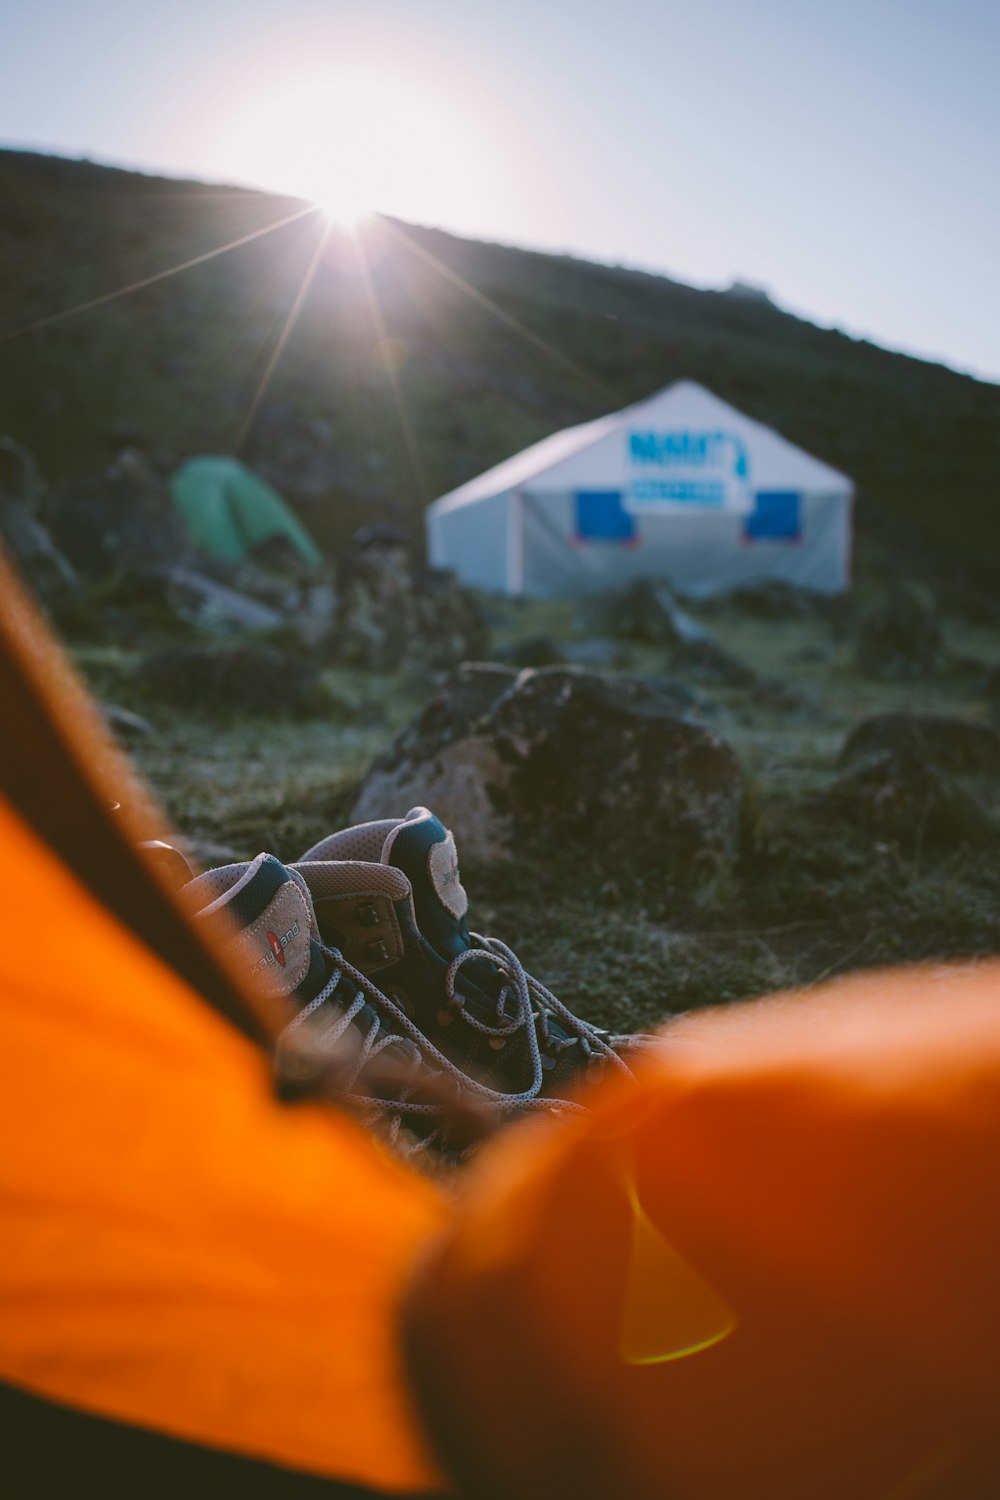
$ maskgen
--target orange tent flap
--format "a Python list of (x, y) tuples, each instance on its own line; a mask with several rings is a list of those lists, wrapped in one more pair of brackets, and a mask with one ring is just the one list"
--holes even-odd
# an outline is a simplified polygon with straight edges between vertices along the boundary
[(432, 1184), (395, 1162), (353, 1121), (319, 1105), (284, 1107), (272, 1098), (267, 1060), (101, 906), (11, 809), (0, 800), (0, 899), (6, 923), (0, 951), (0, 1006), (5, 1046), (0, 1106), (6, 1144), (0, 1175), (3, 1257), (0, 1272), (0, 1378), (65, 1403), (216, 1447), (386, 1489), (436, 1487), (441, 1482), (413, 1421), (401, 1374), (395, 1320), (401, 1282), (415, 1253), (446, 1218), (445, 1202)]
[(1000, 1191), (1000, 963), (859, 975), (818, 991), (688, 1019), (667, 1033), (634, 1087), (610, 1087), (590, 1117), (515, 1128), (483, 1153), (468, 1181), (460, 1215), (411, 1294), (408, 1310), (412, 1363), (431, 1429), (454, 1470), (476, 1496), (563, 1497), (827, 1497), (831, 1500), (995, 1494), (1000, 1486)]

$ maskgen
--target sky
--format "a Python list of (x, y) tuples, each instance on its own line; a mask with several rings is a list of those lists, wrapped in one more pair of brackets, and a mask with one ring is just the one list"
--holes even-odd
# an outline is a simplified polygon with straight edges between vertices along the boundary
[(325, 201), (343, 218), (371, 209), (470, 235), (663, 272), (695, 286), (724, 286), (737, 278), (768, 289), (779, 305), (814, 321), (990, 379), (1000, 374), (1000, 0), (383, 0), (179, 0), (147, 7), (130, 0), (0, 0), (0, 143), (208, 180), (257, 186)]

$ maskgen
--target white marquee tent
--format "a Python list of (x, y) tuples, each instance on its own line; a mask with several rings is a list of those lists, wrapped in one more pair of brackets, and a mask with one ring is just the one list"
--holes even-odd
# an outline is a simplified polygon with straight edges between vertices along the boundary
[(681, 381), (627, 409), (550, 436), (435, 501), (425, 514), (431, 565), (452, 569), (464, 582), (493, 592), (540, 597), (573, 594), (625, 583), (638, 576), (663, 577), (685, 594), (705, 595), (772, 578), (832, 595), (849, 587), (853, 487), (851, 481), (692, 381)]

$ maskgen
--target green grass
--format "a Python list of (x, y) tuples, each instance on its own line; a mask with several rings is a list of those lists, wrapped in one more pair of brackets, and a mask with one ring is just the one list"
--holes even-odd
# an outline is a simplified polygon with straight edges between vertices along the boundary
[[(715, 613), (705, 617), (724, 645), (757, 669), (812, 695), (814, 709), (790, 713), (758, 705), (748, 691), (699, 684), (719, 706), (715, 726), (737, 749), (748, 776), (743, 854), (731, 870), (654, 882), (639, 867), (609, 875), (597, 847), (588, 858), (550, 846), (540, 857), (482, 866), (463, 860), (473, 927), (509, 941), (532, 971), (585, 1016), (618, 1029), (642, 1029), (690, 1008), (735, 1001), (780, 988), (807, 986), (855, 967), (1000, 952), (1000, 847), (996, 840), (931, 849), (914, 839), (888, 839), (823, 813), (820, 795), (836, 773), (836, 757), (847, 731), (866, 716), (889, 709), (917, 709), (983, 720), (988, 710), (972, 677), (960, 670), (923, 683), (873, 682), (857, 673), (850, 639), (837, 638), (820, 618), (762, 621)], [(74, 654), (99, 695), (149, 717), (156, 733), (135, 746), (134, 758), (175, 825), (215, 862), (268, 849), (288, 860), (344, 822), (354, 789), (369, 762), (426, 701), (431, 683), (330, 668), (323, 679), (341, 707), (325, 716), (294, 722), (278, 718), (219, 720), (158, 706), (143, 690), (128, 648), (90, 643)], [(499, 644), (544, 634), (563, 640), (579, 629), (579, 611), (566, 604), (491, 606)], [(945, 628), (951, 650), (995, 664), (1000, 658), (997, 634), (949, 620)], [(664, 671), (664, 650), (638, 646), (625, 649), (627, 670), (644, 673)], [(1000, 785), (983, 777), (965, 785), (1000, 828)]]

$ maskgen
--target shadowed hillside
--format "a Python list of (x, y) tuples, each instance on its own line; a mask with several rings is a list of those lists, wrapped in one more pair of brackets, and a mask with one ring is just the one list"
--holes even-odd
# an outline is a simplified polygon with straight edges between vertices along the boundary
[[(763, 302), (689, 288), (656, 276), (477, 242), (390, 221), (375, 222), (359, 247), (334, 235), (297, 200), (170, 180), (26, 153), (0, 152), (0, 426), (29, 446), (54, 482), (97, 471), (125, 444), (143, 447), (164, 464), (191, 452), (240, 450), (298, 504), (321, 543), (337, 547), (361, 520), (413, 521), (425, 502), (548, 432), (639, 399), (681, 376), (692, 377), (857, 479), (861, 531), (901, 548), (983, 571), (1000, 551), (1000, 388), (810, 325)], [(55, 316), (82, 304), (93, 304), (69, 319)], [(105, 300), (132, 283), (129, 296)]]

